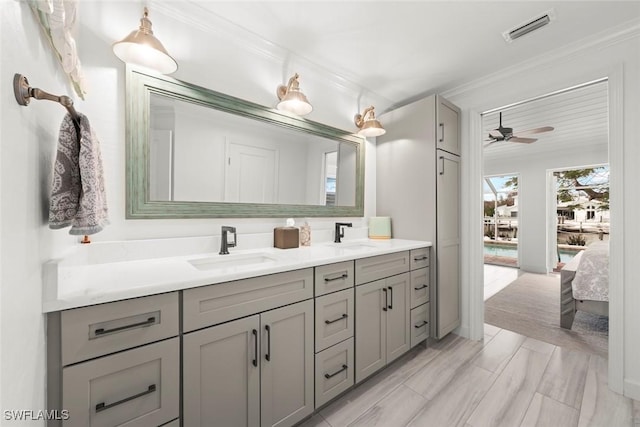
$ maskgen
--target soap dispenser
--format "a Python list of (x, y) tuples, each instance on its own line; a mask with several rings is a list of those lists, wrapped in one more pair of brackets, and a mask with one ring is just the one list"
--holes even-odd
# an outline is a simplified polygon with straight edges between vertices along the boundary
[(304, 221), (306, 222), (300, 227), (300, 245), (303, 246), (310, 246), (311, 244), (311, 229), (308, 223), (308, 221)]

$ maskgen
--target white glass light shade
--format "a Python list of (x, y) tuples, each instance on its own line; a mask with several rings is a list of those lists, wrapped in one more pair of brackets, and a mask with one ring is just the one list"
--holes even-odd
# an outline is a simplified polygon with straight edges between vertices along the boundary
[(313, 107), (309, 102), (304, 94), (298, 90), (294, 89), (290, 89), (288, 92), (276, 106), (277, 110), (286, 111), (300, 116), (308, 114), (312, 111)]
[(153, 34), (151, 21), (147, 18), (148, 12), (146, 7), (139, 29), (133, 31), (121, 41), (114, 43), (112, 47), (115, 55), (124, 62), (127, 63), (149, 68), (163, 74), (169, 74), (174, 72), (178, 69), (178, 64), (168, 53), (162, 44)]

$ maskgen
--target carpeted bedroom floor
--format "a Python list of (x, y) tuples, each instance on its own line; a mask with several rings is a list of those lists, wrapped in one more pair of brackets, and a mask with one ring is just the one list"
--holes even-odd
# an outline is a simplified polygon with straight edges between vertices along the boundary
[(560, 283), (559, 274), (544, 275), (525, 273), (501, 291), (485, 301), (485, 323), (509, 330), (559, 346), (599, 355), (606, 358), (608, 353), (608, 318), (578, 311), (571, 330), (567, 330), (560, 327), (559, 301)]

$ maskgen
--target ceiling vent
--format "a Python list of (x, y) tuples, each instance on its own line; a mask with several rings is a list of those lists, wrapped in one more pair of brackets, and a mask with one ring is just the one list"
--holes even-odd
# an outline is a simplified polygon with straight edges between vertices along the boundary
[(544, 13), (525, 23), (521, 24), (510, 30), (504, 32), (503, 36), (507, 42), (511, 42), (514, 40), (532, 32), (541, 28), (551, 23), (555, 18), (555, 13), (553, 9), (549, 11)]

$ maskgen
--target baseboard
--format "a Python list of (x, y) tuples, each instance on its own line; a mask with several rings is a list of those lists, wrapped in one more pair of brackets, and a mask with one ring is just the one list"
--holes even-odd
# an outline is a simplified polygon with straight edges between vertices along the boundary
[(625, 379), (624, 382), (624, 395), (635, 400), (640, 400), (640, 382), (633, 381), (631, 380)]
[(453, 331), (453, 333), (459, 336), (470, 339), (470, 330), (468, 326), (460, 326)]

